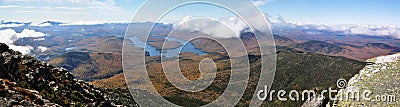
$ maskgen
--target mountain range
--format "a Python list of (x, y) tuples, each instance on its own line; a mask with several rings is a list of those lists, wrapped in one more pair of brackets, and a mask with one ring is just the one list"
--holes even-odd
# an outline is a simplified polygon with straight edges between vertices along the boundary
[[(65, 106), (71, 103), (78, 105), (110, 105), (108, 104), (133, 106), (134, 102), (129, 93), (126, 79), (130, 75), (124, 75), (122, 68), (122, 50), (123, 42), (136, 44), (134, 41), (124, 41), (123, 35), (128, 24), (99, 24), (97, 25), (71, 25), (40, 27), (36, 26), (23, 26), (12, 29), (18, 32), (24, 29), (32, 29), (38, 32), (43, 32), (47, 35), (40, 41), (36, 38), (22, 38), (15, 41), (14, 45), (38, 47), (42, 46), (48, 48), (44, 52), (38, 51), (32, 51), (30, 57), (19, 54), (4, 45), (1, 46), (2, 59), (2, 72), (0, 96), (8, 100), (0, 100), (6, 105), (24, 105), (25, 101), (27, 105), (58, 105)], [(336, 80), (343, 78), (348, 80), (366, 65), (367, 59), (378, 56), (392, 54), (400, 51), (397, 40), (389, 43), (387, 39), (378, 37), (362, 39), (352, 43), (348, 40), (339, 41), (342, 37), (357, 38), (362, 34), (355, 37), (339, 34), (331, 36), (337, 41), (329, 41), (325, 35), (313, 35), (307, 36), (305, 31), (283, 32), (284, 30), (274, 35), (277, 52), (277, 68), (272, 88), (288, 90), (294, 89), (299, 90), (313, 89), (320, 90), (336, 86)], [(200, 75), (196, 67), (202, 58), (209, 58), (214, 60), (218, 68), (217, 80), (204, 91), (197, 93), (184, 92), (171, 85), (162, 74), (160, 56), (154, 56), (146, 55), (146, 62), (149, 76), (155, 87), (160, 94), (171, 102), (184, 106), (204, 105), (216, 99), (225, 89), (230, 73), (229, 57), (221, 45), (210, 39), (199, 38), (190, 41), (194, 47), (208, 53), (203, 55), (188, 52), (180, 53), (182, 72), (188, 79), (196, 79)], [(248, 87), (238, 106), (246, 106), (254, 91), (260, 70), (260, 54), (256, 40), (253, 32), (241, 32), (240, 36), (246, 47), (251, 67), (251, 76)], [(135, 35), (141, 40), (145, 40), (147, 34), (143, 30), (144, 26), (149, 26), (155, 23), (136, 23), (129, 25), (136, 30), (127, 33)], [(304, 101), (294, 101), (284, 102), (275, 100), (262, 103), (266, 106), (301, 106)], [(157, 24), (152, 34), (165, 37), (172, 29), (172, 25)], [(199, 32), (181, 31), (176, 31), (173, 37), (182, 40), (186, 40), (195, 35), (204, 35)], [(31, 65), (22, 64), (23, 60), (10, 63), (5, 59), (11, 59), (14, 55), (19, 59), (27, 58), (35, 63)], [(44, 69), (49, 79), (37, 82), (40, 78), (34, 69)], [(160, 47), (160, 42), (165, 39), (149, 38), (155, 47)], [(120, 96), (120, 100), (109, 100), (103, 95)], [(28, 84), (44, 84), (43, 87), (36, 87)], [(31, 96), (41, 96), (42, 100), (31, 100), (37, 98)], [(30, 75), (34, 75), (32, 80), (27, 79)], [(34, 95), (26, 94), (33, 90)], [(29, 97), (17, 99), (18, 96)], [(63, 73), (52, 72), (59, 70)], [(102, 99), (97, 102), (93, 99)], [(40, 62), (39, 59), (49, 63)], [(85, 91), (82, 87), (89, 88)], [(60, 88), (54, 91), (54, 87)]]

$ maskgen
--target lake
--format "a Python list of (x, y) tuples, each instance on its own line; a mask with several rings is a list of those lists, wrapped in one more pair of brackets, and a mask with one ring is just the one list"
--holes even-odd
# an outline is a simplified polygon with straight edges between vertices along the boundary
[(182, 40), (177, 38), (171, 37), (166, 38), (165, 36), (153, 36), (151, 37), (159, 38), (163, 38), (167, 41), (176, 41), (183, 45), (177, 48), (165, 50), (157, 50), (155, 47), (151, 46), (138, 38), (139, 37), (135, 36), (130, 38), (129, 38), (133, 43), (134, 46), (140, 47), (145, 49), (145, 51), (149, 52), (150, 56), (158, 56), (162, 54), (165, 57), (171, 57), (178, 56), (178, 54), (180, 50), (181, 47), (182, 49), (181, 53), (182, 52), (192, 52), (201, 55), (207, 54), (207, 53), (195, 47), (191, 42), (187, 42), (186, 40)]

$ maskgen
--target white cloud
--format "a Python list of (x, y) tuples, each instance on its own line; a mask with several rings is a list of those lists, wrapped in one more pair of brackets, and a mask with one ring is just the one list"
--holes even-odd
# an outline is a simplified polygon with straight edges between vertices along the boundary
[(47, 36), (43, 33), (34, 31), (35, 30), (24, 29), (22, 32), (18, 33), (11, 29), (6, 29), (4, 30), (0, 30), (0, 42), (3, 43), (7, 44), (10, 48), (11, 49), (18, 51), (19, 51), (23, 54), (29, 54), (33, 47), (29, 46), (18, 46), (14, 44), (14, 42), (22, 38), (31, 37), (42, 37)]
[(48, 50), (48, 48), (43, 46), (39, 46), (38, 48), (41, 52), (45, 52), (44, 51)]
[(398, 25), (397, 27), (393, 25), (387, 26), (370, 25), (365, 25), (363, 26), (357, 26), (350, 29), (350, 33), (355, 34), (362, 34), (376, 36), (390, 36), (395, 38), (400, 39), (400, 29)]
[(61, 26), (70, 25), (97, 25), (102, 24), (117, 23), (128, 23), (130, 22), (122, 21), (79, 21), (75, 22), (66, 24), (60, 24)]
[[(268, 17), (273, 19), (271, 20), (279, 20), (271, 23), (274, 25), (272, 27), (275, 29), (305, 29), (324, 30), (338, 32), (345, 34), (354, 35), (359, 34), (373, 36), (389, 36), (398, 39), (400, 39), (400, 26), (398, 25), (365, 25), (345, 24), (320, 24), (305, 22), (297, 22), (287, 21), (282, 17), (278, 15), (275, 19), (274, 17)], [(308, 34), (317, 34), (319, 33), (312, 32)]]
[(40, 37), (47, 36), (45, 34), (41, 32), (37, 32), (34, 30), (25, 29), (20, 33), (16, 33), (16, 34), (18, 38), (33, 37)]
[(391, 37), (400, 39), (400, 28), (393, 27), (389, 26), (381, 25), (327, 25), (328, 29), (326, 30), (336, 31), (340, 31), (347, 34), (360, 34), (374, 36), (391, 36)]
[(24, 55), (29, 54), (33, 48), (34, 47), (28, 46), (20, 46), (12, 45), (8, 45), (10, 49), (13, 49), (15, 51), (19, 51), (20, 52)]
[(181, 17), (181, 21), (174, 24), (174, 28), (177, 28), (181, 30), (186, 30), (194, 32), (195, 31), (201, 32), (209, 35), (215, 37), (224, 38), (239, 37), (241, 31), (245, 29), (247, 26), (240, 20), (236, 17), (232, 17), (228, 19), (224, 19), (216, 20), (218, 19), (200, 18), (194, 18), (190, 16), (186, 16), (182, 18)]
[[(207, 34), (214, 37), (226, 38), (239, 37), (241, 32), (245, 30), (257, 30), (262, 32), (269, 31), (268, 26), (266, 26), (265, 23), (261, 23), (265, 21), (266, 21), (264, 15), (262, 14), (258, 14), (257, 11), (253, 11), (249, 12), (246, 12), (246, 14), (243, 14), (242, 17), (247, 19), (242, 20), (242, 19), (236, 16), (225, 18), (215, 19), (202, 17), (196, 18), (194, 18), (190, 16), (183, 17), (180, 21), (174, 24), (175, 28), (178, 25), (180, 30), (198, 31)], [(247, 25), (245, 21), (247, 21), (247, 23), (252, 24), (251, 28), (250, 29)], [(191, 22), (194, 21), (196, 22)]]
[(34, 39), (34, 41), (44, 41), (46, 39), (44, 38), (36, 38), (38, 39)]
[(184, 23), (193, 19), (192, 16), (186, 16), (182, 18), (181, 17), (180, 21), (174, 24), (173, 27), (178, 27), (180, 25), (184, 24)]
[(362, 27), (354, 27), (356, 28), (351, 28), (350, 31), (350, 33), (355, 34), (363, 34), (376, 35), (376, 33), (372, 31), (368, 28)]
[(10, 24), (0, 24), (0, 28), (7, 27), (18, 27), (26, 25), (24, 24), (17, 24), (14, 23)]
[[(325, 30), (329, 31), (340, 32), (345, 34), (354, 35), (359, 34), (373, 36), (389, 36), (398, 39), (400, 39), (400, 26), (392, 25), (364, 25), (344, 24), (336, 24), (332, 25), (328, 24), (321, 24), (307, 23), (290, 22), (286, 23), (274, 23), (274, 28), (289, 28), (306, 29)], [(286, 25), (286, 27), (283, 27), (281, 26)], [(292, 27), (287, 27), (289, 25)]]

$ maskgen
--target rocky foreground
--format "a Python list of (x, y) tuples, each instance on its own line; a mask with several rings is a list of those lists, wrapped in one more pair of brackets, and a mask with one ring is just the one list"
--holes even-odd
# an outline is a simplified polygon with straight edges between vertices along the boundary
[(127, 90), (117, 89), (108, 89), (100, 88), (90, 85), (86, 82), (81, 80), (76, 80), (70, 72), (62, 68), (58, 68), (38, 60), (30, 56), (26, 56), (16, 51), (10, 50), (8, 46), (0, 42), (0, 107), (7, 106), (108, 106), (135, 106), (135, 103)]
[[(347, 99), (339, 101), (334, 105), (341, 106), (367, 106), (377, 107), (382, 106), (384, 107), (391, 106), (395, 107), (400, 106), (400, 53), (397, 54), (389, 55), (385, 56), (381, 56), (367, 60), (369, 64), (364, 67), (359, 73), (349, 80), (348, 85), (343, 91), (346, 92), (360, 92), (361, 96), (359, 100), (355, 97), (351, 97), (351, 93), (348, 101)], [(367, 90), (371, 91), (370, 99), (363, 99), (363, 93)], [(346, 94), (341, 94), (344, 95)], [(347, 97), (342, 97), (345, 98)]]

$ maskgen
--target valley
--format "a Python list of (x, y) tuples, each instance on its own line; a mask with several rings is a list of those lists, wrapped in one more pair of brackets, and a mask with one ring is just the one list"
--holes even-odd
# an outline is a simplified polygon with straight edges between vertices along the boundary
[[(200, 107), (352, 107), (395, 107), (400, 106), (400, 72), (400, 13), (400, 0), (233, 0), (84, 0), (0, 0), (0, 107), (155, 107)], [(372, 98), (358, 99), (355, 95)], [(345, 100), (337, 98), (348, 97), (354, 95)], [(356, 93), (360, 91), (368, 93)]]

